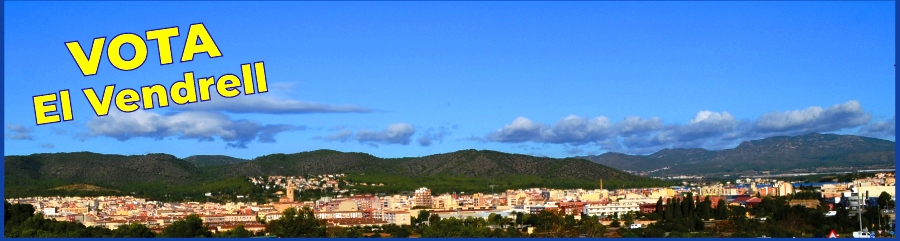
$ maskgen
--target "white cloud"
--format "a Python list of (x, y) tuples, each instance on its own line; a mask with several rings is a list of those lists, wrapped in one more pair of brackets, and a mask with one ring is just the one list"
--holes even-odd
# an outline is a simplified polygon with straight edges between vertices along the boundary
[(631, 116), (615, 123), (603, 116), (592, 118), (571, 115), (563, 118), (553, 125), (534, 122), (524, 117), (518, 117), (513, 122), (494, 132), (487, 134), (485, 140), (496, 142), (515, 143), (529, 142), (572, 145), (577, 146), (592, 143), (604, 150), (637, 154), (651, 153), (664, 148), (702, 148), (717, 149), (726, 148), (741, 141), (780, 135), (793, 135), (814, 132), (830, 132), (861, 127), (860, 133), (872, 136), (893, 136), (895, 119), (866, 125), (871, 119), (870, 115), (864, 111), (858, 101), (852, 100), (826, 108), (815, 106), (800, 110), (767, 113), (755, 120), (739, 120), (728, 112), (700, 111), (684, 124), (673, 124), (665, 125), (658, 117), (646, 118)]
[(233, 113), (253, 113), (276, 114), (301, 114), (324, 113), (367, 113), (373, 111), (368, 108), (352, 105), (334, 105), (288, 99), (279, 98), (268, 95), (264, 93), (232, 98), (222, 98), (220, 97), (207, 101), (182, 105), (176, 105), (176, 108), (184, 110), (209, 111), (217, 111)]
[(547, 128), (546, 126), (532, 122), (532, 121), (524, 117), (517, 117), (512, 123), (505, 126), (496, 132), (492, 133), (487, 136), (488, 140), (500, 142), (513, 142), (538, 141), (542, 141), (541, 134), (542, 130)]
[(444, 137), (450, 134), (449, 128), (443, 126), (437, 129), (433, 128), (427, 129), (421, 137), (417, 141), (420, 146), (428, 146), (432, 145), (434, 141), (442, 142)]
[(351, 131), (347, 130), (343, 129), (345, 130), (340, 130), (340, 132), (325, 137), (325, 140), (345, 142), (351, 139), (353, 134)]
[(4, 138), (12, 140), (33, 140), (33, 134), (34, 128), (24, 126), (20, 124), (13, 124), (7, 123), (6, 128), (7, 132), (4, 133)]
[(518, 117), (512, 123), (505, 126), (501, 129), (488, 135), (487, 139), (492, 141), (501, 142), (510, 142), (514, 143), (530, 141), (552, 143), (567, 143), (579, 145), (605, 138), (609, 136), (614, 132), (613, 123), (607, 118), (602, 116), (591, 119), (570, 115), (558, 121), (555, 125), (551, 126), (533, 122), (525, 117)]
[(274, 136), (280, 132), (303, 129), (306, 127), (290, 125), (263, 125), (255, 121), (243, 120), (232, 120), (223, 114), (208, 112), (183, 112), (165, 116), (152, 112), (138, 110), (130, 113), (112, 112), (108, 116), (96, 117), (86, 123), (90, 136), (107, 136), (122, 141), (140, 137), (158, 139), (173, 137), (181, 139), (196, 139), (200, 141), (212, 141), (218, 138), (227, 142), (227, 147), (246, 148), (246, 144), (255, 140), (265, 143), (275, 142)]
[(616, 129), (619, 134), (624, 136), (645, 134), (654, 131), (660, 130), (664, 126), (660, 118), (656, 117), (645, 119), (635, 116), (628, 116), (622, 121), (616, 123)]
[(327, 141), (333, 141), (346, 142), (352, 140), (354, 140), (362, 144), (366, 144), (377, 148), (379, 144), (395, 144), (408, 145), (412, 140), (412, 136), (416, 131), (412, 125), (405, 123), (390, 124), (383, 131), (360, 130), (355, 133), (347, 129), (340, 129), (339, 132), (324, 137), (317, 137), (313, 139), (323, 139)]
[(860, 134), (866, 136), (878, 138), (891, 138), (891, 139), (895, 137), (895, 117), (893, 117), (889, 120), (875, 122), (863, 127), (860, 131)]
[(817, 106), (809, 107), (805, 109), (780, 112), (774, 112), (766, 113), (756, 120), (754, 130), (760, 133), (797, 134), (803, 134), (813, 132), (827, 132), (856, 127), (866, 124), (871, 120), (871, 116), (863, 110), (858, 101), (851, 100), (844, 103), (834, 105), (828, 108), (824, 108)]
[(382, 144), (397, 144), (408, 145), (411, 141), (411, 136), (415, 133), (415, 129), (412, 125), (404, 123), (390, 124), (384, 131), (377, 131), (361, 130), (357, 132), (355, 139), (361, 143)]

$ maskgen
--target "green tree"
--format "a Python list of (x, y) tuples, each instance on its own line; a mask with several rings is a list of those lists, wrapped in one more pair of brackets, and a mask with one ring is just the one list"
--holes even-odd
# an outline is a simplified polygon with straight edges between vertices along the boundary
[(662, 196), (660, 196), (660, 197), (656, 203), (656, 210), (655, 212), (661, 217), (665, 216), (664, 215), (664, 209)]
[(140, 223), (129, 223), (131, 224), (122, 225), (111, 231), (112, 237), (123, 238), (151, 238), (157, 235), (153, 232), (146, 226)]
[(665, 206), (663, 214), (663, 220), (672, 220), (674, 219), (673, 206), (674, 204), (673, 199), (668, 199), (668, 201)]
[(725, 220), (729, 217), (728, 206), (724, 199), (720, 199), (717, 201), (717, 205), (715, 215), (716, 220)]
[(190, 214), (183, 219), (174, 222), (169, 226), (164, 229), (160, 234), (161, 237), (171, 237), (169, 238), (178, 237), (182, 238), (195, 237), (211, 237), (212, 233), (209, 231), (207, 226), (203, 224), (202, 219), (198, 215), (194, 214)]
[(606, 228), (600, 221), (598, 217), (594, 216), (582, 216), (581, 225), (577, 228), (580, 234), (590, 238), (602, 237), (606, 237)]
[(610, 223), (610, 227), (614, 227), (617, 228), (621, 226), (621, 224), (618, 219), (612, 219), (614, 220)]
[(8, 227), (16, 226), (20, 224), (26, 220), (34, 216), (35, 210), (33, 205), (27, 204), (11, 204), (7, 201), (4, 206), (6, 215), (5, 218), (5, 225)]
[(359, 238), (364, 237), (363, 230), (358, 227), (351, 227), (347, 228), (343, 227), (326, 227), (326, 236), (330, 238)]
[(414, 221), (413, 225), (421, 224), (428, 220), (430, 216), (431, 216), (429, 211), (425, 210), (420, 210), (418, 214), (413, 220)]
[(365, 237), (372, 238), (382, 238), (381, 234), (379, 233), (381, 232), (376, 231), (371, 235)]
[(672, 208), (673, 210), (673, 219), (676, 220), (680, 220), (684, 217), (684, 213), (682, 211), (682, 201), (677, 199), (676, 198), (673, 202)]
[(231, 238), (244, 238), (253, 237), (254, 233), (248, 230), (242, 225), (238, 225), (238, 226), (230, 230), (221, 233), (217, 235), (218, 237)]
[(684, 217), (691, 217), (694, 209), (694, 202), (693, 193), (689, 192), (688, 192), (685, 197), (682, 204), (682, 213)]
[(623, 215), (623, 219), (625, 220), (625, 226), (629, 226), (633, 224), (634, 224), (635, 219), (635, 215), (633, 211), (630, 211)]
[(523, 235), (520, 230), (519, 230), (514, 226), (510, 226), (508, 227), (507, 227), (504, 233), (504, 235), (505, 237), (516, 238), (522, 237)]
[(323, 223), (315, 217), (314, 213), (309, 207), (303, 207), (299, 212), (294, 208), (289, 208), (284, 211), (282, 217), (276, 220), (269, 221), (266, 225), (266, 231), (280, 237), (326, 237), (326, 229), (324, 223)]
[(894, 204), (895, 203), (890, 194), (886, 192), (882, 192), (879, 196), (877, 200), (878, 204), (880, 207), (889, 209), (893, 208)]
[(411, 234), (411, 233), (408, 229), (404, 228), (400, 228), (400, 229), (395, 230), (397, 231), (390, 232), (390, 237), (395, 238), (408, 238)]
[(698, 216), (702, 219), (707, 220), (713, 217), (712, 207), (712, 203), (709, 197), (710, 196), (705, 196), (704, 201), (703, 201), (699, 203), (697, 208)]
[(429, 222), (430, 223), (428, 224), (437, 222), (441, 220), (440, 216), (438, 214), (434, 213), (435, 214), (431, 214), (428, 219)]

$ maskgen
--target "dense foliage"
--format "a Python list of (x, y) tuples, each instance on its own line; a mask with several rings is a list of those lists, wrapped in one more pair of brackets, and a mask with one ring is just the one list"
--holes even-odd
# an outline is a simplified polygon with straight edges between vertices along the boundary
[[(190, 162), (164, 154), (154, 154), (130, 156), (97, 154), (87, 152), (5, 156), (6, 183), (5, 194), (7, 198), (34, 196), (91, 196), (130, 195), (164, 201), (206, 201), (215, 202), (246, 201), (267, 202), (278, 199), (273, 190), (265, 190), (262, 186), (249, 184), (247, 177), (262, 177), (276, 175), (348, 174), (352, 182), (383, 183), (384, 186), (349, 186), (356, 193), (386, 193), (391, 194), (414, 190), (426, 184), (434, 193), (453, 192), (484, 192), (533, 187), (564, 188), (597, 188), (599, 179), (603, 179), (607, 186), (632, 187), (666, 186), (672, 184), (658, 180), (639, 177), (598, 164), (579, 159), (555, 159), (488, 151), (468, 150), (415, 158), (382, 159), (363, 153), (347, 153), (325, 150), (291, 154), (276, 154), (259, 157), (249, 162), (242, 162), (222, 156), (194, 156), (190, 160), (204, 163), (202, 167), (193, 166)], [(302, 200), (324, 195), (321, 191), (302, 192)]]

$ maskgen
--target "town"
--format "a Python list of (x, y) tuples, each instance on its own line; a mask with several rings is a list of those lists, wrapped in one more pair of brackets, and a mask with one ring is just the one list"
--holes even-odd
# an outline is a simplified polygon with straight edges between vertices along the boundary
[[(579, 219), (594, 216), (605, 226), (617, 226), (619, 221), (631, 216), (627, 228), (642, 228), (657, 222), (660, 218), (647, 218), (648, 214), (659, 213), (659, 204), (668, 205), (669, 201), (695, 198), (699, 201), (708, 200), (712, 209), (718, 209), (720, 205), (751, 208), (769, 197), (791, 197), (790, 206), (799, 205), (824, 211), (826, 216), (835, 215), (837, 209), (847, 209), (853, 217), (863, 208), (876, 207), (883, 210), (886, 220), (879, 220), (883, 225), (866, 224), (874, 229), (861, 228), (876, 236), (876, 228), (892, 225), (895, 216), (891, 208), (877, 200), (884, 194), (895, 197), (895, 173), (878, 173), (873, 176), (855, 179), (850, 182), (806, 183), (760, 178), (744, 178), (722, 183), (702, 183), (685, 182), (680, 186), (632, 189), (605, 189), (602, 180), (597, 181), (597, 189), (556, 189), (536, 188), (513, 190), (500, 190), (490, 193), (433, 193), (426, 187), (398, 194), (370, 193), (352, 193), (353, 187), (386, 185), (382, 183), (353, 183), (346, 180), (344, 174), (336, 174), (309, 176), (286, 176), (248, 177), (247, 181), (275, 192), (280, 198), (267, 203), (247, 202), (165, 202), (130, 196), (74, 197), (38, 197), (7, 199), (11, 204), (30, 204), (47, 219), (77, 222), (89, 227), (103, 227), (114, 230), (122, 225), (139, 223), (158, 233), (171, 224), (193, 213), (199, 217), (212, 233), (225, 232), (240, 226), (251, 232), (266, 233), (265, 223), (282, 218), (285, 210), (308, 208), (329, 227), (374, 227), (391, 224), (400, 226), (413, 224), (421, 212), (425, 211), (442, 219), (492, 218), (496, 216), (503, 218), (515, 218), (520, 213), (536, 215), (546, 210)], [(301, 200), (304, 191), (328, 189), (331, 194), (312, 200)], [(534, 227), (515, 226), (528, 234), (534, 233)], [(756, 217), (748, 212), (743, 215), (751, 219), (765, 220), (766, 217)], [(884, 231), (880, 236), (886, 236), (888, 231)], [(634, 219), (637, 215), (645, 218)]]

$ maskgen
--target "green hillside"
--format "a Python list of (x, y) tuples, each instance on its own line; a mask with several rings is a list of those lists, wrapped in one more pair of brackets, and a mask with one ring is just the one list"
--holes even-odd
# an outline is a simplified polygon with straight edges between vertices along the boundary
[[(194, 162), (163, 154), (155, 154), (130, 156), (97, 154), (87, 152), (5, 156), (6, 177), (5, 196), (10, 197), (45, 195), (121, 195), (122, 193), (147, 196), (156, 199), (179, 200), (185, 199), (196, 200), (209, 199), (202, 194), (209, 192), (216, 194), (254, 194), (253, 196), (271, 196), (267, 191), (246, 181), (246, 177), (253, 176), (334, 174), (345, 173), (352, 182), (385, 183), (382, 187), (358, 186), (351, 188), (358, 192), (398, 193), (426, 186), (437, 192), (471, 192), (495, 190), (537, 187), (564, 188), (596, 188), (601, 177), (608, 186), (627, 187), (660, 186), (669, 184), (658, 180), (639, 177), (582, 159), (555, 159), (488, 151), (467, 150), (415, 158), (401, 158), (385, 159), (362, 153), (348, 153), (329, 150), (319, 150), (292, 154), (273, 154), (259, 157), (250, 161), (223, 164), (221, 160), (233, 160), (223, 156), (210, 156), (187, 158)], [(75, 184), (89, 185), (96, 188), (84, 189), (62, 188)], [(195, 166), (199, 162), (206, 163)]]

